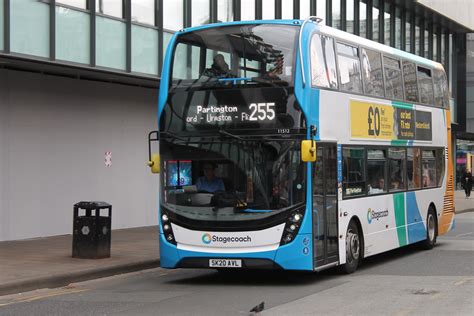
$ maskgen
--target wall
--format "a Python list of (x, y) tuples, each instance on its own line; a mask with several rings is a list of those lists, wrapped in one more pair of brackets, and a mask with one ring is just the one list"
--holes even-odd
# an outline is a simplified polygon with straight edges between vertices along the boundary
[[(72, 207), (74, 203), (83, 200), (102, 200), (113, 204), (113, 229), (157, 224), (157, 199), (158, 177), (150, 174), (147, 165), (147, 133), (156, 127), (157, 90), (151, 89), (58, 77), (39, 74), (0, 69), (0, 240), (12, 240), (72, 233)], [(104, 161), (105, 151), (112, 151), (112, 167), (106, 167)]]
[(474, 15), (471, 13), (474, 12), (474, 1), (470, 0), (418, 0), (419, 3), (434, 10), (463, 25), (470, 29), (474, 29)]

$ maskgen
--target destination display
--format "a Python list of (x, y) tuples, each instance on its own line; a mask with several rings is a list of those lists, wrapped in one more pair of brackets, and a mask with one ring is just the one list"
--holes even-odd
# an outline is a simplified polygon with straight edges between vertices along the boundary
[(413, 140), (432, 141), (432, 113), (427, 111), (414, 110), (407, 107), (387, 105), (362, 101), (351, 100), (350, 104), (351, 126), (351, 138), (386, 140)]
[(164, 132), (181, 133), (208, 130), (258, 130), (273, 131), (278, 134), (285, 133), (292, 134), (305, 127), (304, 118), (291, 88), (264, 88), (209, 90), (171, 93), (160, 120), (160, 129)]
[(247, 106), (240, 107), (236, 106), (220, 105), (209, 105), (205, 106), (201, 105), (190, 107), (186, 117), (186, 123), (205, 124), (215, 124), (221, 122), (235, 123), (250, 122), (271, 122), (276, 119), (275, 106), (275, 102), (263, 102), (259, 103), (251, 103)]

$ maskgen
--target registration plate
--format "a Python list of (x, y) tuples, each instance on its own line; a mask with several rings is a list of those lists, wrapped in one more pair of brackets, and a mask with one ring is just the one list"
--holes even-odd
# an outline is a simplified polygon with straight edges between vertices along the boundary
[(240, 259), (209, 259), (209, 267), (226, 268), (241, 268), (242, 266), (242, 260)]

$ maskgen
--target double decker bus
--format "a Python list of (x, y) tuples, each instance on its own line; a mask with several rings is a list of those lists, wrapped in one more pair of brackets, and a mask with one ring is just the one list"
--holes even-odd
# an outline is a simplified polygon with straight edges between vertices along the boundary
[[(149, 134), (149, 163), (153, 173), (160, 173), (159, 212), (160, 261), (163, 268), (278, 269), (317, 271), (339, 265), (347, 274), (355, 271), (363, 258), (414, 243), (420, 243), (429, 250), (436, 242), (436, 238), (450, 230), (454, 224), (453, 177), (447, 79), (441, 64), (353, 35), (322, 25), (320, 19), (313, 17), (306, 20), (250, 21), (215, 24), (181, 30), (171, 38), (164, 61), (158, 104), (158, 130)], [(151, 143), (159, 139), (159, 153), (152, 154)]]

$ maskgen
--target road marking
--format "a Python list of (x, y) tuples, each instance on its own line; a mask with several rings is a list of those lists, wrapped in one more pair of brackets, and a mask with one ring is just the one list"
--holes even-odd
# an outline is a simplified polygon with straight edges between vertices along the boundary
[(462, 285), (463, 284), (474, 279), (474, 278), (468, 277), (469, 278), (465, 278), (453, 284), (456, 286)]
[(14, 304), (21, 303), (25, 303), (43, 299), (52, 297), (57, 296), (71, 294), (83, 292), (89, 290), (87, 289), (58, 289), (60, 290), (55, 290), (55, 291), (42, 294), (33, 295), (28, 297), (25, 297), (14, 299), (10, 302), (4, 303), (0, 303), (0, 307), (2, 307)]
[(472, 233), (474, 232), (470, 232), (461, 234), (455, 236), (455, 238), (463, 237), (466, 236), (474, 234)]

